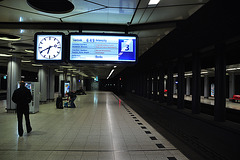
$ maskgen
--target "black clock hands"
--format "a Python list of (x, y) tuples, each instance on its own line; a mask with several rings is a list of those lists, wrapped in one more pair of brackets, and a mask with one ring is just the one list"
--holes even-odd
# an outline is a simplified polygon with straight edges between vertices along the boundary
[(49, 54), (49, 52), (52, 46), (49, 46), (49, 48), (47, 54)]
[(40, 53), (45, 52), (43, 51), (48, 50), (47, 54), (49, 54), (50, 48), (54, 46), (50, 46), (44, 49), (45, 50), (40, 51)]

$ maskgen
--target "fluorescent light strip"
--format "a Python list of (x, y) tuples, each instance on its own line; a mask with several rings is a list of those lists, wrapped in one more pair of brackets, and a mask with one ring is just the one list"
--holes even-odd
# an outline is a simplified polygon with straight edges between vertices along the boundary
[(0, 54), (0, 57), (12, 57), (12, 55), (4, 54)]
[(148, 4), (149, 5), (156, 5), (161, 1), (159, 0), (150, 0)]
[(32, 50), (25, 49), (25, 52), (30, 53), (34, 53), (34, 51)]
[(32, 64), (32, 66), (40, 67), (44, 65), (38, 64)]
[(113, 68), (107, 78), (108, 80), (112, 74), (114, 71), (114, 70)]
[(237, 68), (228, 68), (230, 69), (225, 69), (228, 71), (237, 70)]
[(62, 68), (72, 68), (72, 66), (62, 66)]
[(23, 63), (28, 63), (32, 61), (28, 60), (30, 61), (23, 60), (20, 61)]
[(22, 39), (20, 38), (13, 39), (6, 37), (0, 37), (0, 40), (13, 41), (18, 41)]

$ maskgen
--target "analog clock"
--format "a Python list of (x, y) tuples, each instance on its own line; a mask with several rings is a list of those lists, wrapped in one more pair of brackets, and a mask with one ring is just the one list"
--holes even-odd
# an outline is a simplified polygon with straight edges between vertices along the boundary
[(41, 56), (45, 59), (55, 59), (61, 54), (62, 46), (61, 39), (59, 37), (51, 36), (45, 36), (47, 37), (43, 37), (39, 43), (38, 47), (38, 51)]

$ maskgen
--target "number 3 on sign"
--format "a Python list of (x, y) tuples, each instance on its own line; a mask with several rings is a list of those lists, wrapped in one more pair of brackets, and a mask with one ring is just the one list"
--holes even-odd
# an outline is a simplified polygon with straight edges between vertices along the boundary
[(123, 53), (124, 52), (132, 52), (133, 51), (132, 47), (133, 49), (132, 45), (132, 41), (130, 40), (124, 40), (124, 43), (123, 41), (121, 46), (122, 48)]

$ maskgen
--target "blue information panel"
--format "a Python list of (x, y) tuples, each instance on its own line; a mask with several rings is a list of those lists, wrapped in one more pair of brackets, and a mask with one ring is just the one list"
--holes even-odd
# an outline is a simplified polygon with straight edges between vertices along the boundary
[(70, 34), (70, 51), (69, 60), (72, 61), (105, 61), (110, 62), (108, 61), (117, 62), (136, 62), (137, 58), (137, 36), (135, 35), (100, 35)]

